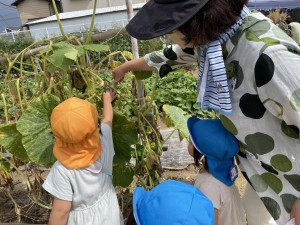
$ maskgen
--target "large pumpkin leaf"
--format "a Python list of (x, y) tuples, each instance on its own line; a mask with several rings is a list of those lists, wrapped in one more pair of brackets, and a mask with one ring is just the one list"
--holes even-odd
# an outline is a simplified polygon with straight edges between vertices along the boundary
[(108, 45), (94, 44), (89, 44), (87, 45), (83, 45), (83, 47), (85, 50), (94, 51), (100, 52), (103, 51), (109, 51), (109, 47)]
[(59, 98), (53, 95), (45, 94), (37, 98), (36, 98), (23, 114), (17, 123), (17, 130), (23, 135), (22, 142), (24, 147), (31, 161), (47, 166), (50, 166), (55, 160), (52, 151), (54, 143), (54, 139), (50, 123), (50, 118), (53, 108), (57, 106), (60, 102)]
[(129, 121), (125, 116), (115, 113), (114, 115), (113, 128), (112, 130), (113, 134), (113, 138), (114, 146), (116, 154), (114, 158), (114, 163), (117, 164), (124, 164), (130, 160), (131, 156), (132, 145), (136, 144), (138, 141), (138, 133), (137, 128), (136, 128), (134, 123)]
[(133, 169), (124, 165), (119, 164), (115, 166), (114, 165), (113, 172), (113, 182), (114, 186), (128, 187), (132, 181), (133, 179), (134, 173)]
[(9, 152), (13, 155), (22, 160), (25, 161), (29, 159), (25, 149), (24, 148), (22, 144), (22, 137), (21, 133), (17, 130), (16, 125), (16, 123), (10, 123), (12, 124), (1, 125), (0, 128), (0, 145), (2, 145), (5, 149), (5, 150)]
[(79, 56), (79, 52), (74, 48), (70, 48), (64, 55), (65, 57), (74, 61), (76, 61), (78, 56)]
[[(72, 54), (71, 50), (67, 52), (66, 53), (65, 49), (59, 49), (61, 50), (56, 50), (52, 55), (48, 56), (47, 60), (53, 65), (58, 68), (63, 69), (61, 70), (67, 71), (71, 65), (72, 66), (74, 64), (74, 60), (71, 59), (65, 56), (65, 54)], [(70, 55), (69, 57), (71, 57)]]
[(70, 66), (74, 64), (78, 57), (82, 56), (84, 53), (83, 47), (81, 46), (75, 46), (65, 42), (59, 42), (61, 43), (54, 44), (52, 47), (53, 51), (52, 55), (49, 55), (47, 59), (52, 65), (65, 71), (69, 69)]
[(179, 136), (182, 138), (180, 139), (184, 138), (188, 139), (189, 138), (189, 134), (186, 123), (187, 121), (187, 119), (183, 110), (175, 106), (167, 105), (163, 105), (163, 110), (169, 118), (175, 129), (178, 130), (179, 134)]
[(69, 47), (72, 46), (71, 44), (65, 41), (61, 41), (63, 42), (59, 42), (52, 45), (52, 49), (55, 51), (56, 50), (67, 48), (71, 48)]

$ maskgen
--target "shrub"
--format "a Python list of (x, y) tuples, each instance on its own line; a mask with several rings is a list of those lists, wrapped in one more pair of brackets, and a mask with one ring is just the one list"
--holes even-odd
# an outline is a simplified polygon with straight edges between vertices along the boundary
[(0, 49), (5, 52), (9, 54), (13, 54), (21, 52), (24, 49), (33, 43), (34, 41), (32, 37), (24, 37), (22, 38), (16, 38), (14, 42), (6, 40), (7, 39), (0, 38)]
[[(199, 105), (196, 103), (196, 99), (197, 95), (196, 90), (197, 78), (193, 76), (191, 72), (187, 72), (184, 70), (178, 70), (168, 74), (168, 75), (158, 81), (155, 93), (155, 102), (159, 110), (162, 111), (162, 106), (166, 104), (176, 106), (182, 109), (186, 114), (190, 115), (194, 115), (203, 118), (215, 118), (215, 112), (210, 110), (201, 110)], [(152, 89), (154, 79), (154, 75), (152, 77), (146, 80), (146, 91), (149, 93)]]

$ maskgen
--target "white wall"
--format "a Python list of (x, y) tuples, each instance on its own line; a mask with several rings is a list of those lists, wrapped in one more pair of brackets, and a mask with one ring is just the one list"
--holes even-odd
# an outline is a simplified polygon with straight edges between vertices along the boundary
[[(100, 14), (95, 16), (95, 29), (105, 31), (103, 30), (108, 30), (117, 27), (124, 27), (127, 23), (128, 20), (126, 11), (120, 11), (114, 12), (104, 14)], [(50, 21), (52, 22), (47, 22), (29, 25), (30, 32), (32, 37), (38, 40), (51, 36), (60, 36), (61, 34), (58, 25), (56, 21)], [(63, 27), (65, 33), (86, 33), (89, 29), (90, 24), (92, 16), (87, 16), (83, 17), (61, 20)]]
[[(94, 1), (86, 0), (62, 0), (61, 3), (62, 3), (63, 11), (66, 12), (77, 11), (82, 10), (93, 9), (94, 3)], [(126, 5), (126, 0), (98, 0), (97, 3), (97, 8), (109, 7), (116, 6)], [(146, 3), (146, 0), (132, 0), (132, 4), (139, 3)]]

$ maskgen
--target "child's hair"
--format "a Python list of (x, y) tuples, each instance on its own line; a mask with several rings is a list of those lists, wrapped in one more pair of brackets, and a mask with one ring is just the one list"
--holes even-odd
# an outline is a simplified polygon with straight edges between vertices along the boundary
[(195, 147), (194, 145), (193, 147), (193, 154), (195, 165), (198, 167), (202, 166), (203, 167), (207, 170), (208, 170), (207, 158), (208, 157), (204, 156), (205, 160), (204, 162), (200, 162), (200, 160), (203, 155), (203, 154), (200, 153)]
[(236, 22), (239, 17), (244, 6), (249, 0), (209, 0), (205, 6), (186, 23), (182, 26), (177, 29), (184, 34), (186, 38), (185, 37), (186, 44), (191, 43), (195, 46), (198, 46), (206, 44), (210, 41), (216, 39), (219, 34), (224, 32)]

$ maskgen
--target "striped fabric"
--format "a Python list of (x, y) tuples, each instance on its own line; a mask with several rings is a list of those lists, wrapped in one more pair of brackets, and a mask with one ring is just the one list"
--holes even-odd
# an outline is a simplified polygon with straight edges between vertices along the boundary
[(226, 72), (225, 65), (223, 60), (222, 49), (221, 45), (229, 40), (233, 36), (236, 31), (241, 25), (244, 19), (250, 14), (250, 10), (245, 6), (242, 11), (239, 19), (234, 25), (230, 27), (227, 32), (220, 34), (217, 39), (209, 43), (202, 49), (200, 61), (200, 72), (197, 85), (197, 103), (201, 104), (201, 108), (204, 109), (211, 108), (222, 112), (225, 114), (232, 114), (232, 107), (228, 85)]

